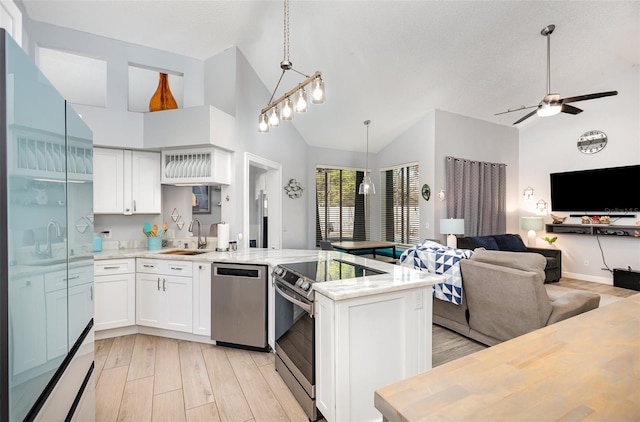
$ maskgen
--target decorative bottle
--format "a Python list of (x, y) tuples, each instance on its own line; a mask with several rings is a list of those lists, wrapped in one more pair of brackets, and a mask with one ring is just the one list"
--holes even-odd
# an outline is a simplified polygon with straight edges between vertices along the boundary
[(149, 105), (149, 111), (151, 112), (163, 110), (174, 109), (178, 109), (177, 103), (172, 94), (170, 90), (168, 79), (168, 75), (165, 73), (159, 73), (159, 83), (157, 88), (153, 96), (151, 97)]

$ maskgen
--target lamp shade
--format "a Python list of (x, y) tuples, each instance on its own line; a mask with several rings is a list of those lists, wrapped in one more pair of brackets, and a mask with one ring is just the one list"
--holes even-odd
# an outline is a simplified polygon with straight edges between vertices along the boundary
[(452, 219), (440, 219), (440, 234), (464, 234), (464, 219), (456, 219), (450, 218)]
[(521, 217), (520, 221), (520, 225), (521, 229), (526, 230), (532, 230), (536, 231), (544, 229), (544, 219), (541, 217)]

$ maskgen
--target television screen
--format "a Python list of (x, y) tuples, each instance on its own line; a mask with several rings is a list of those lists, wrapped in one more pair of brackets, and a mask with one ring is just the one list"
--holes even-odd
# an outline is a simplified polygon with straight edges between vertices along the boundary
[(578, 212), (592, 212), (615, 213), (619, 214), (640, 212), (640, 165), (557, 173), (550, 174), (551, 201), (551, 211)]

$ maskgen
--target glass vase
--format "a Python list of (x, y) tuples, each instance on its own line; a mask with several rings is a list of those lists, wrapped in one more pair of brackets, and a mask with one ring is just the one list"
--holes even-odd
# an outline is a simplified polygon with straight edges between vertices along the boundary
[(176, 109), (178, 108), (177, 103), (170, 90), (168, 79), (168, 75), (165, 73), (159, 73), (159, 83), (157, 88), (153, 96), (151, 97), (149, 105), (149, 111), (151, 112), (163, 110)]

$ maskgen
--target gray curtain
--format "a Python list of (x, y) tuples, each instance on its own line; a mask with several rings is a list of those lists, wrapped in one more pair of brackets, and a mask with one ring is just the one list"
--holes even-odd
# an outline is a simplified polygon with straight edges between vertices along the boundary
[(446, 157), (445, 167), (446, 177), (446, 202), (447, 218), (463, 218), (465, 222), (465, 236), (475, 236), (499, 234), (505, 233), (506, 229), (506, 164), (481, 162), (451, 157)]

